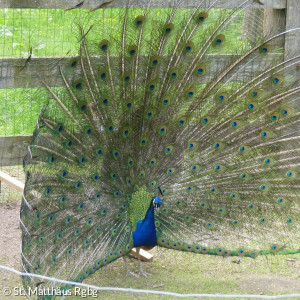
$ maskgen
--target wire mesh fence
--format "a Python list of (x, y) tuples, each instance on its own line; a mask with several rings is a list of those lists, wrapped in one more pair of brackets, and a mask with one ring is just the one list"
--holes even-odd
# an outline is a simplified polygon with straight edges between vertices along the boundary
[[(26, 9), (0, 8), (0, 140), (0, 170), (19, 180), (24, 181), (24, 177), (22, 167), (22, 156), (25, 156), (27, 144), (22, 142), (19, 144), (15, 139), (12, 143), (2, 137), (16, 135), (31, 135), (34, 129), (41, 110), (46, 101), (46, 95), (40, 92), (37, 87), (30, 87), (26, 81), (28, 77), (26, 70), (31, 63), (31, 59), (36, 58), (48, 57), (52, 58), (75, 54), (77, 50), (76, 45), (76, 37), (74, 33), (76, 23), (85, 12), (80, 10), (65, 11), (64, 9)], [(20, 198), (20, 193), (11, 188), (6, 184), (2, 182), (0, 196), (0, 202), (8, 202)], [(5, 1), (0, 7), (10, 6), (10, 1)], [(30, 140), (29, 136), (26, 140)]]
[[(92, 12), (88, 9), (46, 9), (37, 7), (36, 9), (16, 8), (0, 8), (0, 170), (20, 180), (24, 180), (22, 169), (22, 158), (25, 154), (40, 113), (47, 100), (47, 93), (41, 90), (41, 84), (37, 74), (44, 71), (43, 76), (49, 76), (55, 84), (57, 64), (63, 58), (78, 55), (78, 25), (83, 26), (87, 32), (90, 27), (96, 25), (97, 29), (90, 33), (98, 41), (108, 33), (113, 38), (119, 38), (122, 29), (118, 19), (124, 8), (112, 8), (96, 10)], [(10, 189), (3, 183), (0, 195), (0, 202), (6, 202), (21, 196), (15, 191)], [(239, 33), (243, 21), (241, 17), (240, 25), (230, 28), (231, 31)], [(221, 13), (221, 9), (215, 9), (212, 15), (217, 19)], [(11, 1), (5, 0), (0, 7), (11, 7)], [(155, 15), (160, 14), (160, 8), (153, 8), (151, 13)], [(2, 138), (13, 136), (20, 136), (20, 140), (16, 138), (9, 140)], [(141, 9), (135, 8), (131, 14), (138, 15)], [(229, 47), (223, 50), (224, 54), (234, 50)], [(114, 45), (116, 51), (118, 45)]]

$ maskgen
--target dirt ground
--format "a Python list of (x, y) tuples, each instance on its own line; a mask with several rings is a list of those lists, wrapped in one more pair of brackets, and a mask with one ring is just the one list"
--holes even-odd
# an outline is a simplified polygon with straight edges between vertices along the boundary
[(20, 251), (21, 243), (21, 232), (19, 226), (19, 220), (20, 202), (10, 202), (1, 207), (0, 208), (0, 258), (1, 264), (5, 263), (5, 265), (14, 268), (19, 269), (20, 265), (20, 259), (21, 249)]
[[(20, 271), (21, 261), (21, 231), (19, 227), (19, 221), (20, 201), (16, 201), (14, 202), (10, 202), (0, 206), (0, 264)], [(15, 274), (8, 272), (0, 270), (0, 299), (26, 299), (12, 296), (3, 296), (3, 289), (8, 287), (12, 288), (21, 286), (21, 281), (20, 277)]]

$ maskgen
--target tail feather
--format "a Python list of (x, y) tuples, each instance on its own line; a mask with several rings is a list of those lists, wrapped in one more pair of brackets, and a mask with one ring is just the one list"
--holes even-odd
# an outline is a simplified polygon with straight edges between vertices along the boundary
[[(153, 9), (150, 4), (144, 9), (132, 9), (104, 10), (104, 18), (86, 30), (79, 26), (80, 55), (72, 59), (68, 66), (58, 68), (64, 87), (52, 89), (44, 78), (40, 78), (49, 95), (49, 104), (42, 113), (25, 164), (27, 176), (21, 215), (23, 234), (24, 268), (28, 271), (33, 269), (43, 273), (81, 281), (100, 267), (128, 253), (133, 246), (132, 235), (135, 225), (136, 215), (160, 189), (163, 196), (161, 212), (155, 216), (158, 244), (164, 247), (187, 251), (223, 255), (237, 255), (255, 257), (259, 254), (299, 252), (299, 134), (297, 128), (299, 121), (299, 110), (296, 104), (300, 87), (296, 67), (300, 60), (299, 54), (283, 61), (278, 49), (273, 49), (275, 41), (296, 29), (274, 34), (255, 36), (245, 39), (235, 34), (241, 27), (242, 18), (252, 1), (244, 1), (237, 9), (221, 10), (215, 8), (218, 0), (203, 8), (205, 1), (200, 1), (194, 9), (183, 9), (179, 6), (184, 1), (177, 1), (173, 8)], [(230, 52), (216, 63), (215, 58), (224, 52)], [(140, 187), (150, 198), (139, 196)], [(140, 207), (133, 207), (138, 199)]]

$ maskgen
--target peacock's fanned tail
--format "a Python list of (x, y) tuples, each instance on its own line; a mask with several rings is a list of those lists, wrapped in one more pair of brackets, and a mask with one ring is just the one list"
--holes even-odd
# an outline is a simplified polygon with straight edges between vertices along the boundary
[[(128, 253), (133, 246), (132, 232), (141, 213), (146, 210), (152, 196), (157, 195), (158, 185), (163, 193), (161, 213), (156, 214), (157, 242), (161, 246), (180, 250), (222, 255), (241, 255), (255, 257), (259, 254), (277, 253), (299, 253), (300, 247), (299, 205), (300, 187), (300, 150), (299, 73), (296, 66), (300, 63), (300, 56), (295, 55), (284, 61), (275, 45), (286, 33), (264, 35), (250, 34), (245, 38), (240, 33), (242, 18), (252, 1), (246, 1), (236, 9), (216, 9), (213, 4), (205, 7), (205, 1), (196, 1), (200, 5), (187, 9), (180, 8), (181, 1), (177, 0), (175, 7), (158, 9), (149, 8), (141, 9), (105, 9), (106, 18), (98, 20), (91, 29), (79, 28), (80, 44), (79, 55), (69, 61), (68, 66), (58, 66), (63, 87), (55, 89), (49, 86), (45, 78), (40, 78), (49, 95), (49, 103), (40, 116), (32, 144), (25, 159), (26, 182), (21, 211), (23, 269), (28, 272), (77, 281), (81, 281), (99, 268)], [(26, 286), (56, 285), (31, 278), (23, 278)], [(115, 17), (119, 23), (113, 26), (106, 20)], [(215, 57), (227, 52), (221, 60), (216, 61)]]

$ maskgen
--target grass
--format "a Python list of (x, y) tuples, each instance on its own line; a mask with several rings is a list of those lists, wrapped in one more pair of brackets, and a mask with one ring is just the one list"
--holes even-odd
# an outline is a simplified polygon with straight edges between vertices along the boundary
[[(209, 293), (213, 294), (217, 293), (230, 294), (267, 294), (271, 295), (285, 293), (300, 292), (300, 284), (297, 288), (293, 283), (298, 279), (300, 274), (296, 270), (299, 261), (300, 255), (292, 256), (298, 258), (293, 264), (287, 263), (287, 256), (273, 256), (259, 257), (256, 259), (241, 258), (240, 263), (234, 263), (239, 262), (239, 258), (227, 258), (211, 256), (199, 255), (160, 248), (156, 248), (151, 251), (154, 255), (154, 261), (150, 263), (146, 263), (145, 269), (153, 275), (147, 278), (141, 277), (137, 279), (131, 277), (125, 278), (119, 275), (125, 273), (122, 260), (118, 260), (114, 263), (98, 271), (90, 278), (86, 282), (100, 286), (114, 286), (167, 291), (181, 293)], [(138, 295), (114, 293), (100, 293), (106, 299), (173, 299), (175, 298), (149, 295)], [(255, 277), (269, 279), (280, 284), (280, 278), (286, 278), (290, 283), (290, 287), (284, 287), (272, 290), (271, 286), (264, 285), (256, 286), (252, 283)], [(137, 269), (137, 262), (131, 261), (131, 270)]]
[[(156, 248), (150, 251), (154, 254), (154, 261), (143, 264), (145, 270), (152, 274), (146, 278), (142, 277), (137, 278), (133, 276), (126, 277), (122, 258), (99, 270), (88, 279), (83, 282), (85, 283), (100, 286), (106, 286), (174, 292), (179, 293), (240, 294), (274, 295), (283, 294), (300, 293), (299, 273), (300, 259), (300, 255), (294, 255), (291, 261), (291, 257), (275, 255), (260, 257), (255, 259), (247, 258), (236, 258), (231, 257), (227, 258), (181, 252), (160, 248)], [(108, 299), (112, 300), (116, 299), (175, 299), (174, 297), (149, 295), (140, 293), (99, 292), (97, 296), (101, 299)], [(14, 275), (12, 276), (7, 273), (4, 277), (9, 279), (0, 283), (0, 288), (6, 286), (13, 287), (17, 285), (21, 286), (20, 279)], [(131, 258), (129, 264), (132, 271), (136, 271), (137, 267), (137, 261)], [(91, 295), (86, 299), (94, 299)], [(82, 298), (79, 296), (73, 298)], [(14, 299), (23, 299), (15, 297)]]
[[(122, 259), (119, 260), (99, 270), (84, 283), (86, 283), (98, 286), (104, 286), (121, 287), (139, 289), (146, 289), (158, 291), (164, 291), (180, 293), (223, 294), (240, 294), (273, 295), (300, 292), (299, 287), (295, 284), (299, 277), (299, 273), (297, 277), (296, 267), (299, 263), (300, 255), (294, 256), (298, 259), (293, 263), (288, 264), (285, 257), (277, 257), (271, 256), (254, 259), (243, 258), (239, 264), (235, 263), (236, 259), (197, 255), (158, 248), (152, 251), (154, 255), (154, 261), (149, 263), (144, 268), (152, 274), (146, 278), (144, 277), (136, 278), (132, 276), (126, 278)], [(150, 295), (139, 293), (99, 292), (100, 299), (173, 299), (175, 297)], [(135, 260), (130, 262), (130, 266), (133, 270), (138, 266)], [(12, 281), (8, 285), (12, 287), (16, 285), (15, 276)], [(261, 279), (261, 284), (257, 284), (255, 278)], [(87, 299), (93, 299), (92, 295)], [(284, 286), (279, 285), (284, 282)]]

